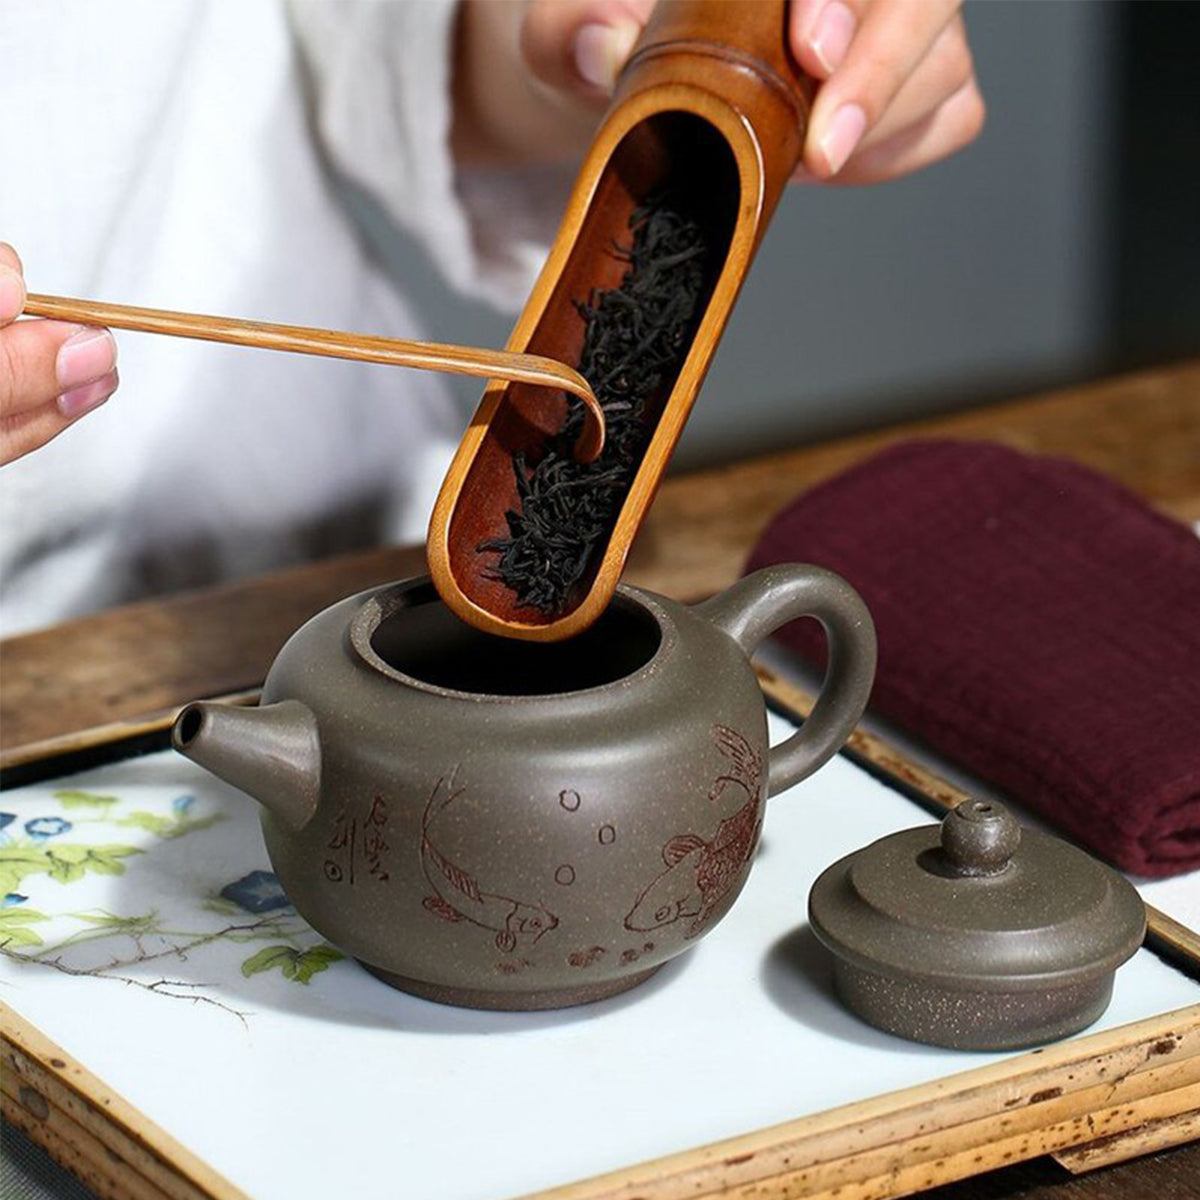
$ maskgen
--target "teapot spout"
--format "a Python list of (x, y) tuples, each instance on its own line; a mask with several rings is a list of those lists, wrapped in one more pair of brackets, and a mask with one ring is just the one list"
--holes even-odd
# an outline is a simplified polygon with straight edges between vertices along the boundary
[(316, 719), (311, 710), (297, 700), (286, 700), (253, 709), (206, 702), (191, 703), (180, 712), (171, 731), (174, 749), (251, 796), (292, 829), (299, 830), (311, 819), (317, 807), (320, 781), (320, 746)]

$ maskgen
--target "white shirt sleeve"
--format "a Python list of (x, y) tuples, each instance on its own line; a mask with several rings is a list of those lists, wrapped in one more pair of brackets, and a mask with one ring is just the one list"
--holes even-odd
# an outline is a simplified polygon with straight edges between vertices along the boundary
[(456, 169), (450, 145), (456, 0), (289, 0), (290, 18), (306, 64), (315, 132), (328, 159), (345, 176), (368, 191), (396, 223), (422, 243), (450, 284), (464, 293), (507, 309), (518, 308), (529, 292), (562, 209), (569, 178), (562, 169)]

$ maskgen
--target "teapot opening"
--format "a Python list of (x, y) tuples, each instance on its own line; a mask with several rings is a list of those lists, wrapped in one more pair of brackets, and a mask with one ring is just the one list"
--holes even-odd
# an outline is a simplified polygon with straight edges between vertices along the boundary
[(194, 706), (190, 706), (181, 713), (176, 726), (174, 735), (177, 745), (182, 749), (192, 744), (202, 728), (204, 721), (203, 711)]
[(484, 633), (460, 620), (442, 601), (430, 582), (382, 596), (381, 616), (369, 639), (370, 648), (386, 666), (416, 681), (460, 692), (496, 696), (556, 695), (598, 687), (623, 679), (651, 661), (662, 643), (662, 631), (654, 615), (628, 596), (617, 596), (600, 618), (582, 634), (562, 642), (544, 643), (519, 641)]

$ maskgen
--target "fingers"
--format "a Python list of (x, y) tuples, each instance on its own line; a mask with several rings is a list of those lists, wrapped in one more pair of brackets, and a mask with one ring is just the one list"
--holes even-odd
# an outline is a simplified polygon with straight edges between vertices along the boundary
[(829, 179), (847, 166), (855, 154), (872, 148), (925, 121), (973, 80), (973, 65), (955, 0), (795, 0), (790, 17), (793, 48), (801, 64), (822, 82), (813, 107), (804, 154), (804, 168), (817, 179)]
[(964, 89), (974, 78), (974, 66), (961, 17), (956, 16), (942, 31), (927, 54), (896, 94), (886, 112), (863, 139), (858, 149), (859, 153), (926, 119), (943, 104)]
[(843, 61), (869, 0), (791, 0), (789, 18), (791, 42), (799, 64), (813, 78), (824, 81), (829, 78)]
[(14, 248), (6, 242), (0, 242), (0, 328), (10, 324), (23, 310), (26, 292), (21, 261)]
[(104, 377), (115, 369), (117, 352), (114, 338), (108, 330), (49, 320), (27, 320), (15, 323), (0, 334), (0, 415), (8, 416), (60, 397), (68, 407), (71, 393)]
[(540, 82), (556, 90), (574, 93), (598, 104), (611, 92), (618, 74), (650, 14), (654, 0), (532, 0), (521, 27), (520, 50), (531, 71)]
[(0, 417), (0, 465), (6, 464), (44, 445), (72, 424), (85, 413), (101, 405), (117, 389), (119, 382), (117, 370), (113, 370), (109, 375), (71, 393), (58, 402), (49, 402), (15, 415)]
[(883, 182), (917, 171), (960, 150), (976, 138), (984, 125), (986, 113), (984, 102), (974, 79), (923, 120), (876, 144), (869, 145), (853, 156), (844, 169), (829, 182), (834, 184), (861, 185)]
[(0, 463), (6, 463), (45, 443), (74, 421), (106, 400), (117, 387), (116, 342), (107, 330), (45, 320), (23, 320), (0, 330)]

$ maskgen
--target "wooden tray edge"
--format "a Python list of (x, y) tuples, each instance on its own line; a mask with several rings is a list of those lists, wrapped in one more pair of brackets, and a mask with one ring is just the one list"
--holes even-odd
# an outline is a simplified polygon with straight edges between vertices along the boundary
[(1198, 1004), (967, 1071), (528, 1196), (522, 1200), (703, 1200), (713, 1197), (827, 1197), (885, 1200), (1131, 1131), (1193, 1112), (1200, 1101), (1200, 1008)]
[(5, 1003), (0, 1000), (0, 1047), (5, 1075), (2, 1103), (3, 1115), (100, 1196), (110, 1198), (161, 1196), (169, 1200), (251, 1200), (248, 1196), (137, 1109)]
[(1053, 1154), (1054, 1159), (1062, 1166), (1074, 1174), (1081, 1174), (1147, 1154), (1159, 1152), (1200, 1138), (1200, 1108), (1170, 1117), (1149, 1121), (1143, 1125)]

